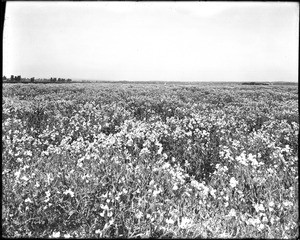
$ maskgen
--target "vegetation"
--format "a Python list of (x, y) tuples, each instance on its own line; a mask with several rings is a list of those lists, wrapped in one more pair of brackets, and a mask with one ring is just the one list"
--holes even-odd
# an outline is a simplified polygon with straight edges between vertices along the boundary
[(69, 83), (73, 81), (70, 79), (58, 78), (52, 78), (52, 77), (49, 79), (39, 79), (41, 78), (35, 79), (34, 77), (28, 78), (22, 78), (21, 75), (17, 76), (11, 75), (11, 77), (9, 79), (4, 76), (2, 78), (2, 82), (5, 83), (65, 83), (65, 82)]
[(298, 238), (298, 137), (299, 131), (298, 86), (246, 86), (238, 84), (217, 85), (211, 84), (198, 85), (162, 84), (112, 84), (108, 83), (80, 84), (66, 84), (31, 85), (13, 84), (3, 85), (2, 142), (2, 237), (9, 237), (147, 237), (260, 238)]
[(270, 85), (268, 83), (260, 82), (246, 82), (242, 83), (242, 85)]

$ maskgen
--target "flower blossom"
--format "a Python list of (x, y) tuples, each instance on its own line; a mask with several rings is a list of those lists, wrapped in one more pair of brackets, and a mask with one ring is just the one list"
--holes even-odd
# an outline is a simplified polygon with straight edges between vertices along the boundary
[(234, 177), (231, 177), (230, 182), (230, 186), (233, 188), (237, 186), (238, 182)]
[(70, 194), (71, 197), (74, 197), (74, 192), (69, 189), (64, 192), (65, 195)]
[(60, 232), (53, 232), (52, 237), (55, 238), (59, 238), (60, 236)]

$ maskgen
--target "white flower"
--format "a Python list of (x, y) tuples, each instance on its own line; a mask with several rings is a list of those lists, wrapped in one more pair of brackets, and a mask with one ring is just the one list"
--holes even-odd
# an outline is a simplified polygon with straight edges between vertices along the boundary
[(257, 212), (264, 211), (265, 209), (263, 205), (261, 204), (255, 204), (254, 207)]
[(101, 234), (101, 230), (99, 229), (94, 232), (97, 234)]
[(24, 152), (24, 155), (31, 156), (32, 156), (32, 152), (29, 150), (28, 150)]
[(156, 197), (160, 192), (161, 194), (161, 190), (160, 189), (158, 190), (154, 190), (153, 192), (153, 196)]
[(74, 197), (74, 192), (69, 189), (64, 192), (65, 195), (70, 194), (71, 197)]
[(293, 205), (292, 202), (288, 201), (284, 201), (283, 204), (285, 207), (288, 207)]
[(111, 225), (114, 223), (114, 219), (111, 219), (109, 222), (110, 226)]
[(266, 222), (264, 223), (268, 222), (268, 219), (265, 215), (262, 220), (262, 222)]
[(162, 153), (163, 147), (160, 147), (157, 152), (157, 154), (161, 155), (160, 154)]
[(153, 181), (155, 180), (151, 180), (149, 184), (151, 186), (152, 184), (153, 186), (155, 182)]
[[(101, 195), (102, 198), (107, 198), (108, 196), (108, 192), (106, 192), (106, 193)], [(123, 189), (123, 192), (125, 190), (125, 193), (127, 193), (127, 190), (126, 189)]]
[(207, 196), (209, 192), (209, 188), (203, 185), (202, 187), (203, 193), (206, 197)]
[(248, 156), (248, 160), (250, 161), (253, 166), (257, 166), (258, 164), (258, 163), (255, 156), (254, 155), (250, 153)]
[(22, 168), (25, 170), (31, 167), (28, 165), (26, 165)]
[(237, 161), (246, 166), (249, 165), (247, 163), (247, 159), (245, 153), (246, 152), (242, 152), (239, 157), (238, 155), (236, 158)]
[(126, 144), (129, 146), (132, 146), (133, 144), (133, 140), (131, 139), (129, 139)]
[(288, 144), (287, 146), (286, 144), (285, 148), (283, 148), (282, 147), (281, 152), (285, 152), (288, 153), (292, 150), (291, 149)]
[(163, 164), (162, 169), (168, 169), (170, 166), (171, 165), (167, 162)]
[(170, 219), (166, 219), (166, 223), (169, 224), (174, 224), (174, 220)]
[[(49, 199), (50, 195), (50, 191), (47, 191), (46, 194), (46, 199), (43, 201), (47, 203), (48, 202), (49, 202), (50, 198)], [(49, 203), (49, 204), (50, 206), (53, 204)]]
[(263, 225), (262, 223), (258, 225), (258, 230), (260, 231), (264, 229), (265, 228), (264, 223)]
[(216, 190), (212, 188), (211, 190), (210, 188), (210, 194), (215, 198), (216, 197), (215, 194)]
[(180, 228), (185, 229), (191, 226), (192, 220), (186, 217), (183, 217), (180, 225)]
[(64, 238), (70, 238), (72, 236), (69, 234), (64, 234)]
[(269, 207), (274, 207), (274, 205), (275, 205), (273, 201), (272, 201), (270, 202), (269, 203)]
[(109, 217), (111, 217), (113, 214), (113, 212), (109, 211), (107, 215)]
[(53, 232), (52, 237), (55, 238), (59, 238), (60, 236), (60, 232)]
[(178, 189), (178, 187), (176, 183), (173, 187), (173, 191), (179, 190)]
[(137, 216), (135, 217), (139, 219), (142, 218), (143, 215), (141, 211), (140, 211), (134, 216)]
[(238, 182), (234, 177), (231, 177), (230, 182), (230, 186), (233, 188), (237, 186)]
[(44, 151), (40, 154), (43, 156), (49, 156), (49, 152), (48, 151)]
[(107, 205), (100, 204), (100, 208), (104, 209), (102, 210), (107, 210), (108, 212), (109, 208)]
[(21, 179), (21, 180), (28, 181), (29, 179), (25, 176), (24, 175)]
[(47, 181), (49, 185), (53, 180), (54, 180), (49, 173), (45, 174), (47, 175)]
[(17, 177), (15, 178), (19, 178), (21, 173), (21, 170), (18, 171), (13, 174)]
[(229, 217), (233, 217), (236, 216), (236, 212), (235, 209), (231, 209), (229, 213), (228, 214)]
[(203, 130), (202, 133), (204, 136), (207, 135), (209, 135), (209, 133), (205, 130)]
[(49, 196), (50, 198), (51, 193), (50, 195), (50, 190), (49, 190), (45, 192), (46, 194), (47, 199)]
[(200, 191), (202, 189), (199, 182), (195, 180), (192, 180), (191, 182), (191, 186), (195, 187), (196, 188)]
[(141, 149), (140, 154), (141, 155), (150, 153), (149, 149), (146, 147), (145, 147)]
[(29, 198), (28, 197), (25, 201), (27, 204), (27, 202), (32, 203), (31, 199)]
[(260, 224), (260, 220), (256, 218), (252, 218), (248, 219), (248, 224), (250, 224), (254, 226)]

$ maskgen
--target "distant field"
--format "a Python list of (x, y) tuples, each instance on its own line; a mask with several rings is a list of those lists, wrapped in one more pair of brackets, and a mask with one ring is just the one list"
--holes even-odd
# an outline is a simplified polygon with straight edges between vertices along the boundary
[(9, 237), (149, 237), (252, 238), (295, 238), (299, 236), (298, 197), (298, 137), (299, 131), (298, 84), (243, 85), (239, 83), (165, 83), (103, 82), (97, 83), (34, 84), (3, 84), (2, 141), (2, 236)]
[[(80, 83), (85, 84), (89, 83), (96, 84), (94, 83), (101, 84), (109, 83), (114, 84), (147, 84), (168, 85), (189, 85), (193, 86), (198, 85), (205, 86), (210, 85), (208, 86), (215, 85), (213, 86), (220, 85), (251, 85), (298, 85), (298, 83), (296, 82), (278, 82), (280, 81), (274, 82), (226, 82), (222, 81), (218, 82), (192, 82), (184, 81), (186, 82), (174, 81), (122, 81), (112, 81), (98, 80), (100, 81), (92, 80), (94, 81), (88, 80), (74, 80), (71, 82), (67, 84), (74, 83)], [(53, 83), (49, 81), (39, 80), (35, 80), (34, 83), (41, 84), (41, 83), (46, 84), (53, 84)], [(11, 83), (15, 84), (19, 82), (13, 81), (15, 82), (7, 81), (3, 81), (3, 83), (7, 84)], [(25, 84), (31, 83), (29, 80), (27, 81), (22, 81), (22, 83), (27, 83)], [(57, 82), (54, 84), (65, 84), (62, 82)], [(251, 84), (251, 83), (255, 83), (256, 84)]]

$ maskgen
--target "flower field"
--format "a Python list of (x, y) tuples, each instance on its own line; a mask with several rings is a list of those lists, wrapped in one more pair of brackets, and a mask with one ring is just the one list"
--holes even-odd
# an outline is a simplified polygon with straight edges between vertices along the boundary
[(118, 237), (135, 238), (139, 237), (170, 238), (294, 238), (299, 237), (298, 194), (298, 136), (299, 132), (298, 85), (245, 86), (238, 84), (201, 84), (189, 85), (172, 84), (73, 83), (60, 85), (16, 84), (3, 84), (2, 123), (2, 237), (36, 237), (83, 238)]

